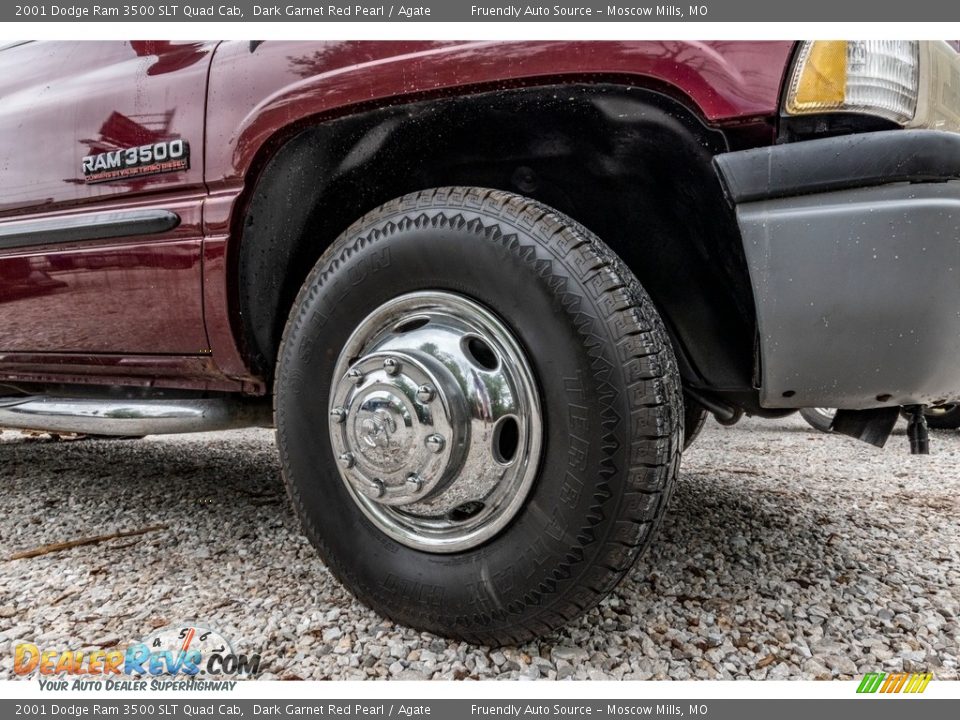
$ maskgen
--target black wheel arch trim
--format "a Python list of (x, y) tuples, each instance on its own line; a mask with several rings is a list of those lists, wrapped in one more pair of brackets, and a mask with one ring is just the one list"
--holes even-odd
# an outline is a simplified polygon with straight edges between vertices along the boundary
[(294, 299), (315, 259), (358, 217), (395, 197), (436, 187), (468, 185), (520, 193), (554, 207), (599, 235), (637, 274), (668, 324), (685, 380), (697, 386), (734, 389), (753, 395), (754, 304), (737, 224), (711, 162), (715, 155), (745, 142), (709, 125), (675, 98), (651, 89), (598, 80), (496, 89), (368, 109), (306, 125), (264, 157), (261, 171), (250, 182), (233, 227), (236, 314), (245, 358), (269, 383), (283, 326)]

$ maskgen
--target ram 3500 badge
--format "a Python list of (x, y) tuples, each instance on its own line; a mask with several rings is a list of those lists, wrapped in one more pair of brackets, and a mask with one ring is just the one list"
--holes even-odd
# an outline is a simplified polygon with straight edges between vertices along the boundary
[(96, 183), (117, 180), (124, 180), (142, 176), (170, 172), (189, 170), (189, 146), (187, 142), (179, 138), (139, 146), (102, 152), (83, 157), (82, 168), (86, 183)]

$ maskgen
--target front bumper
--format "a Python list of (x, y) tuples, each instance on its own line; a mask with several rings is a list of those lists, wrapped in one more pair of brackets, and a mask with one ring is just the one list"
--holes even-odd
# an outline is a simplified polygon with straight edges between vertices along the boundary
[(760, 402), (770, 408), (827, 406), (854, 409), (960, 400), (960, 134), (923, 130), (897, 130), (809, 141), (725, 154), (716, 157), (716, 165), (736, 211), (755, 299), (758, 325)]

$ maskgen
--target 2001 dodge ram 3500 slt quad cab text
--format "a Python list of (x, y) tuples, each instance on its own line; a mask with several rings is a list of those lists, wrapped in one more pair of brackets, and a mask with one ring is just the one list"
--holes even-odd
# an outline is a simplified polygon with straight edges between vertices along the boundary
[(400, 623), (480, 643), (515, 643), (560, 626), (593, 606), (623, 578), (654, 533), (670, 496), (682, 453), (709, 411), (725, 422), (747, 413), (774, 418), (804, 407), (840, 407), (833, 429), (882, 445), (902, 407), (915, 408), (912, 440), (922, 450), (924, 406), (960, 400), (960, 58), (951, 42), (200, 42), (21, 43), (0, 49), (0, 426), (122, 436), (275, 425), (285, 484), (307, 535), (335, 574), (364, 602)]

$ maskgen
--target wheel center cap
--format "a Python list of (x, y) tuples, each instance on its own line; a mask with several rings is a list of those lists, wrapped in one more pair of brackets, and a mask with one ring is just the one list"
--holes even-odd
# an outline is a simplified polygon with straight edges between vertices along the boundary
[(365, 419), (361, 424), (360, 435), (363, 441), (368, 447), (386, 449), (391, 446), (391, 435), (396, 432), (397, 424), (387, 411), (377, 410), (372, 418)]
[(403, 464), (407, 461), (416, 435), (413, 418), (401, 398), (392, 392), (383, 390), (375, 390), (364, 397), (357, 410), (355, 417), (355, 431), (358, 441), (357, 448), (371, 466), (385, 472), (392, 472), (402, 468)]
[(423, 501), (447, 480), (458, 460), (459, 423), (451, 416), (464, 413), (444, 393), (442, 386), (451, 384), (442, 368), (427, 360), (419, 360), (409, 355), (373, 353), (360, 358), (338, 382), (333, 397), (331, 436), (344, 476), (358, 492), (385, 505), (407, 505)]

